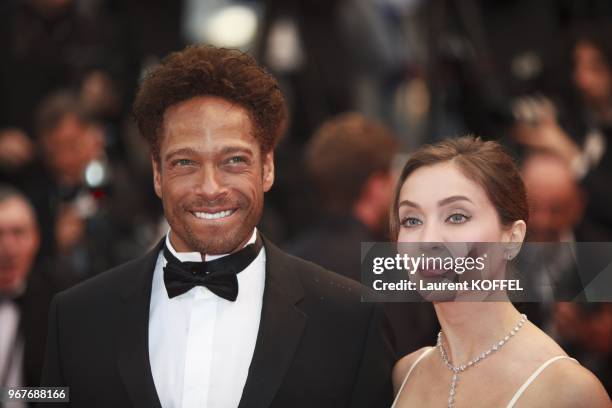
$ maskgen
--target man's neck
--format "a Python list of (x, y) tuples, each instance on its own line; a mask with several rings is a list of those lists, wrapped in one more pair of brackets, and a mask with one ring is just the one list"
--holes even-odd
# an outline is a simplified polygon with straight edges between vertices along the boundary
[(255, 242), (257, 235), (257, 228), (254, 228), (248, 240), (239, 245), (236, 249), (227, 253), (213, 255), (200, 253), (196, 250), (177, 250), (173, 240), (174, 235), (171, 229), (168, 232), (166, 236), (166, 244), (173, 255), (182, 261), (193, 261), (197, 262), (204, 261), (209, 261), (223, 257), (240, 250), (247, 245)]

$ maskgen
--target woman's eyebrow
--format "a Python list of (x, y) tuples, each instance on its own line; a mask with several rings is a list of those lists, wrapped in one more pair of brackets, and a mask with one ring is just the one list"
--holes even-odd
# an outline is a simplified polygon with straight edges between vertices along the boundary
[[(456, 196), (451, 196), (443, 199), (438, 202), (438, 206), (443, 206), (458, 201), (467, 201), (473, 204), (472, 200), (465, 196), (455, 195)], [(407, 206), (419, 209), (420, 207), (418, 204), (409, 200), (403, 200), (399, 203), (398, 207)]]
[(407, 206), (412, 207), (419, 209), (420, 207), (419, 205), (411, 201), (407, 200), (404, 200), (399, 203), (398, 208), (403, 206)]
[(438, 202), (438, 206), (443, 206), (458, 201), (467, 201), (473, 204), (473, 203), (469, 198), (465, 196), (455, 195), (456, 196), (451, 196), (443, 199)]

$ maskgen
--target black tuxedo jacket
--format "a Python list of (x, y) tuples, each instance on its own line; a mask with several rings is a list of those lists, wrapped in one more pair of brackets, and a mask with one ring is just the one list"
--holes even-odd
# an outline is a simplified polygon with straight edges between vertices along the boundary
[[(256, 345), (239, 408), (296, 408), (357, 407), (380, 408), (390, 406), (392, 398), (390, 377), (394, 358), (383, 328), (383, 314), (379, 306), (361, 302), (361, 285), (314, 265), (284, 253), (264, 238), (266, 254), (266, 277), (261, 319)], [(51, 304), (46, 356), (41, 385), (70, 387), (70, 406), (83, 408), (112, 407), (156, 408), (161, 407), (155, 388), (149, 359), (148, 344), (149, 307), (153, 272), (162, 243), (144, 256), (113, 269), (57, 295)], [(56, 402), (48, 407), (61, 407)]]
[[(23, 340), (23, 352), (22, 369), (24, 386), (39, 386), (44, 359), (47, 330), (47, 324), (46, 320), (51, 302), (54, 295), (73, 284), (75, 280), (70, 276), (56, 274), (55, 264), (47, 260), (43, 261), (38, 260), (30, 271), (27, 280), (25, 292), (14, 299), (20, 313), (18, 330)], [(26, 404), (26, 406), (33, 406), (33, 404)], [(1, 402), (0, 407), (5, 407)]]
[(23, 369), (24, 381), (24, 386), (36, 386), (39, 382), (44, 358), (46, 331), (45, 316), (48, 315), (50, 302), (53, 296), (57, 291), (53, 292), (53, 288), (47, 280), (36, 271), (29, 276), (26, 290), (23, 295), (15, 300), (20, 310), (20, 316), (19, 329), (24, 341)]

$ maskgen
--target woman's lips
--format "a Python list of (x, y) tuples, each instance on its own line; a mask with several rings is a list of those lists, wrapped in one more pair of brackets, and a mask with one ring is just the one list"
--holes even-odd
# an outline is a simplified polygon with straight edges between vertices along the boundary
[(448, 271), (444, 269), (438, 270), (440, 269), (419, 269), (419, 273), (421, 276), (430, 278), (431, 277), (439, 277), (447, 273)]

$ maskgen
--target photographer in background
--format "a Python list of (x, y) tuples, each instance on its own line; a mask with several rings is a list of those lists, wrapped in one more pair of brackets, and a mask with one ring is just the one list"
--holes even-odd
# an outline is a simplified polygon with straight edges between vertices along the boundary
[(123, 240), (131, 236), (133, 213), (138, 211), (137, 201), (140, 197), (138, 187), (130, 184), (128, 175), (118, 163), (111, 163), (106, 154), (104, 134), (85, 109), (78, 95), (68, 90), (62, 90), (47, 96), (40, 104), (36, 117), (37, 142), (42, 162), (31, 168), (23, 188), (33, 205), (40, 221), (42, 242), (41, 253), (57, 259), (62, 266), (61, 270), (71, 271), (81, 279), (90, 277), (142, 250), (129, 239), (125, 245)]
[(564, 159), (571, 168), (576, 179), (579, 180), (586, 194), (585, 220), (598, 225), (607, 231), (605, 240), (612, 240), (612, 218), (608, 209), (612, 203), (612, 193), (608, 187), (609, 177), (612, 172), (612, 75), (612, 48), (609, 43), (612, 33), (610, 25), (603, 22), (576, 29), (572, 51), (573, 59), (573, 77), (575, 89), (580, 99), (579, 106), (571, 115), (559, 115), (556, 106), (548, 99), (541, 97), (519, 99), (514, 105), (513, 112), (517, 120), (512, 130), (512, 135), (515, 141), (529, 149), (547, 150)]

